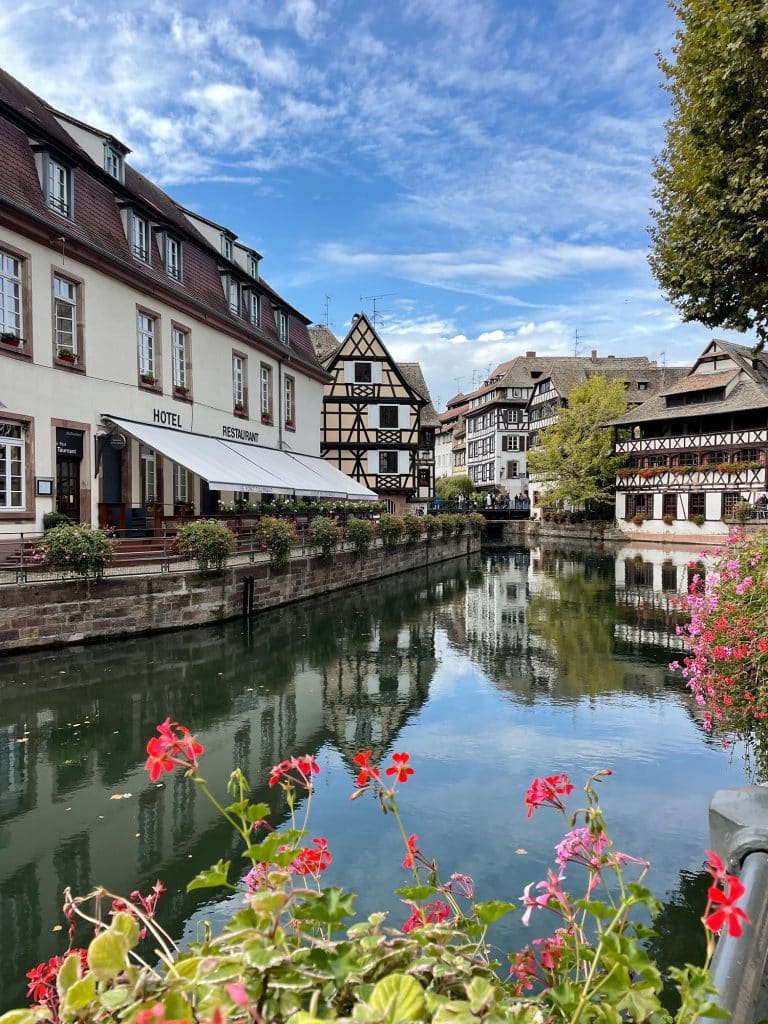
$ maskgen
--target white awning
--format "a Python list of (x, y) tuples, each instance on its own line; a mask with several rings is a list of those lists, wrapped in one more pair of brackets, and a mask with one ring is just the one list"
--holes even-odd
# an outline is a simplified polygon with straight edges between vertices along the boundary
[(129, 420), (105, 414), (104, 418), (143, 444), (204, 479), (213, 490), (241, 491), (368, 501), (378, 501), (377, 495), (321, 458), (273, 449)]

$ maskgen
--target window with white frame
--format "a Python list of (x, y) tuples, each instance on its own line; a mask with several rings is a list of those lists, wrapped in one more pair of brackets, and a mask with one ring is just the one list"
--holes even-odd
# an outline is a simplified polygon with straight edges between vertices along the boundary
[(259, 276), (259, 257), (253, 254), (250, 254), (248, 260), (248, 268), (250, 276), (258, 280)]
[(246, 361), (245, 357), (233, 352), (232, 361), (233, 399), (234, 409), (241, 412), (245, 411), (246, 373)]
[(139, 363), (139, 373), (144, 383), (154, 383), (156, 378), (155, 369), (156, 322), (154, 318), (144, 313), (138, 312), (137, 317), (138, 351)]
[(22, 265), (21, 260), (7, 252), (0, 250), (0, 339), (22, 338)]
[(56, 212), (66, 217), (70, 217), (72, 212), (72, 179), (71, 170), (48, 156), (46, 163), (46, 197), (48, 206)]
[(141, 444), (140, 449), (140, 473), (141, 501), (143, 506), (158, 501), (157, 484), (157, 468), (155, 451)]
[(272, 414), (272, 368), (264, 364), (261, 364), (260, 371), (260, 407), (262, 420), (270, 421)]
[(230, 312), (236, 316), (240, 316), (241, 312), (241, 295), (240, 284), (234, 277), (228, 276), (225, 279), (225, 291)]
[(104, 170), (112, 177), (121, 182), (123, 181), (123, 157), (116, 148), (106, 142), (104, 145)]
[(178, 464), (174, 463), (173, 470), (173, 483), (174, 505), (188, 504), (189, 500), (189, 485), (188, 472), (186, 468)]
[(231, 236), (223, 233), (221, 237), (221, 251), (223, 256), (230, 261), (233, 259), (233, 242)]
[(175, 280), (181, 281), (182, 277), (182, 246), (180, 241), (171, 235), (166, 234), (164, 249), (166, 274)]
[(53, 276), (54, 326), (54, 338), (57, 357), (77, 357), (77, 285), (70, 281), (58, 275)]
[(278, 314), (278, 323), (279, 339), (282, 344), (287, 345), (289, 342), (289, 318), (286, 312), (280, 311)]
[(0, 511), (16, 511), (25, 509), (24, 481), (25, 477), (24, 427), (18, 423), (0, 421)]
[(188, 356), (188, 340), (186, 332), (178, 328), (172, 328), (172, 363), (173, 385), (176, 390), (186, 393), (189, 387), (187, 366)]
[(129, 216), (129, 242), (133, 256), (137, 259), (146, 263), (150, 263), (150, 232), (149, 223), (147, 219), (141, 216), (134, 211), (130, 211)]
[(285, 376), (285, 393), (284, 398), (285, 426), (290, 427), (295, 427), (295, 381), (293, 377)]
[(260, 295), (256, 292), (250, 289), (248, 297), (248, 309), (250, 322), (255, 326), (261, 326), (261, 308)]

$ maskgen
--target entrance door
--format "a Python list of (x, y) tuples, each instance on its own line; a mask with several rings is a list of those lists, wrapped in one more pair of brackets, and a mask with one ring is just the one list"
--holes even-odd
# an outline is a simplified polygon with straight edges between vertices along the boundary
[(57, 457), (57, 466), (56, 507), (58, 512), (65, 514), (74, 522), (80, 522), (80, 460)]

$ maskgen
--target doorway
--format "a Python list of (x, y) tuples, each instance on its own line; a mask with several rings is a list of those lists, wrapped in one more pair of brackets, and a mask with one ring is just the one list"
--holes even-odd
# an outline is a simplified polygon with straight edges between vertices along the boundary
[(62, 457), (58, 456), (56, 466), (57, 470), (56, 489), (56, 511), (65, 514), (75, 523), (80, 523), (80, 460)]

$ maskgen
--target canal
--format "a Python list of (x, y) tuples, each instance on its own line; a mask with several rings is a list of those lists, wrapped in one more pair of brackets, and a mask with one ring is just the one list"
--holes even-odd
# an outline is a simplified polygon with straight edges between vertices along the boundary
[[(278, 822), (285, 811), (266, 784), (271, 765), (291, 754), (313, 753), (321, 765), (311, 833), (327, 837), (334, 859), (325, 880), (360, 892), (359, 913), (388, 908), (396, 925), (409, 915), (391, 891), (407, 882), (395, 824), (366, 799), (350, 802), (356, 751), (372, 747), (376, 758), (407, 749), (417, 772), (400, 795), (406, 829), (418, 833), (420, 848), (438, 859), (444, 877), (456, 871), (474, 876), (479, 899), (518, 898), (527, 882), (543, 879), (562, 831), (562, 820), (546, 810), (527, 820), (522, 797), (533, 776), (567, 771), (577, 783), (599, 767), (615, 773), (603, 787), (605, 811), (620, 849), (653, 862), (649, 884), (665, 902), (654, 950), (665, 963), (701, 956), (700, 923), (708, 879), (701, 869), (708, 841), (707, 808), (714, 789), (746, 781), (741, 752), (727, 752), (704, 731), (700, 710), (667, 665), (680, 652), (668, 600), (687, 583), (690, 553), (549, 546), (478, 555), (263, 615), (249, 627), (236, 623), (136, 640), (7, 657), (0, 659), (0, 1011), (24, 1003), (24, 970), (66, 946), (60, 904), (65, 885), (83, 894), (99, 882), (115, 892), (146, 891), (159, 876), (169, 886), (159, 913), (169, 932), (187, 940), (203, 918), (219, 923), (229, 907), (211, 891), (185, 896), (185, 884), (197, 871), (234, 852), (228, 829), (183, 776), (152, 785), (143, 770), (145, 742), (166, 715), (187, 725), (204, 743), (203, 773), (221, 794), (231, 766), (240, 765), (251, 780), (255, 798), (272, 802)], [(507, 918), (496, 934), (501, 955), (538, 934), (521, 926), (518, 914)]]

